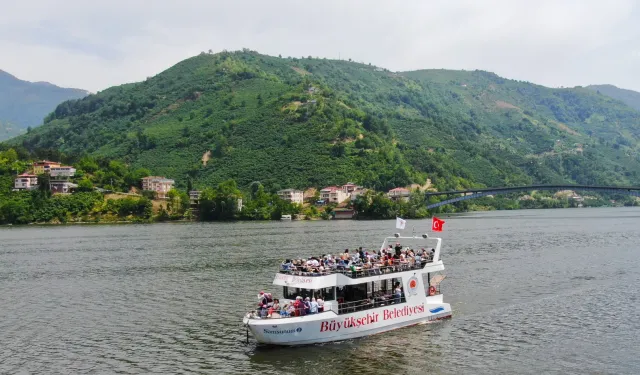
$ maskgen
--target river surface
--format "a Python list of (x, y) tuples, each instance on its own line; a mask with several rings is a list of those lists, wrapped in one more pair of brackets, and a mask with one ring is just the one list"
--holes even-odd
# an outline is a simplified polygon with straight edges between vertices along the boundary
[[(268, 290), (281, 259), (363, 246), (377, 248), (384, 237), (395, 232), (394, 221), (347, 221), (125, 225), (1, 227), (0, 232), (0, 373), (153, 373), (270, 374), (525, 374), (640, 374), (640, 208), (603, 208), (471, 213), (446, 218), (442, 255), (448, 276), (441, 286), (446, 301), (451, 302), (454, 312), (452, 320), (407, 328), (362, 339), (298, 348), (263, 348), (246, 342), (241, 317), (256, 301), (257, 291)], [(430, 227), (430, 221), (408, 221), (406, 233), (415, 225), (418, 234)]]

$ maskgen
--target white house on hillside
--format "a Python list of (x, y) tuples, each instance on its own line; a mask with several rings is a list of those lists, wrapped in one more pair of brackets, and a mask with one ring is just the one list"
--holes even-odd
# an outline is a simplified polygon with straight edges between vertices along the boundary
[(53, 178), (64, 178), (73, 177), (75, 174), (76, 170), (74, 167), (70, 166), (58, 166), (56, 167), (50, 167), (49, 172), (50, 176)]
[(344, 191), (341, 187), (334, 186), (330, 186), (325, 188), (320, 191), (320, 198), (327, 203), (334, 203), (339, 204), (343, 202), (349, 198), (349, 194)]
[(37, 188), (38, 180), (37, 175), (26, 173), (16, 176), (14, 183), (14, 190), (33, 190)]
[(175, 181), (164, 177), (156, 176), (150, 176), (142, 178), (142, 189), (145, 190), (155, 191), (157, 193), (157, 197), (161, 199), (166, 198), (166, 193), (173, 188)]
[(391, 199), (395, 201), (401, 200), (406, 201), (408, 201), (410, 197), (410, 190), (405, 188), (399, 187), (400, 188), (395, 188), (390, 190), (387, 194), (387, 196)]
[(301, 205), (304, 203), (304, 192), (300, 190), (290, 189), (285, 189), (277, 192), (278, 196), (282, 199), (289, 202)]

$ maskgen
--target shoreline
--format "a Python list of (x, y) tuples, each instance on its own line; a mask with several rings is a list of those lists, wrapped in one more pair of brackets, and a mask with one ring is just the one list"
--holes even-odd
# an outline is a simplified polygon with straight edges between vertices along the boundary
[[(372, 221), (393, 220), (393, 218), (373, 218), (331, 219), (313, 218), (311, 219), (273, 220), (244, 220), (240, 219), (234, 220), (227, 220), (209, 221), (180, 219), (182, 220), (166, 220), (162, 221), (150, 220), (129, 220), (107, 221), (80, 221), (58, 222), (52, 222), (40, 223), (36, 222), (24, 224), (6, 224), (0, 225), (0, 228), (5, 227), (47, 226), (61, 226), (84, 225), (119, 225), (142, 224), (177, 223), (224, 223), (257, 222), (293, 222), (316, 221)], [(446, 212), (437, 214), (443, 217), (457, 216), (461, 214), (481, 212), (506, 211), (552, 210), (573, 209), (622, 208), (629, 208), (634, 206), (601, 206), (599, 207), (563, 207), (535, 208), (503, 209), (481, 210), (471, 210), (456, 212)], [(418, 218), (407, 217), (407, 219), (414, 220), (425, 220), (430, 217)]]

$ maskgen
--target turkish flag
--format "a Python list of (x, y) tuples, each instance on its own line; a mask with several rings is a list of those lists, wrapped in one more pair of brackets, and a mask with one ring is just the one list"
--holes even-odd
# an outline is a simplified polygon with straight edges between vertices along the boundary
[(433, 217), (432, 222), (432, 231), (436, 232), (440, 232), (443, 230), (443, 226), (445, 223), (445, 221), (437, 218), (438, 217)]

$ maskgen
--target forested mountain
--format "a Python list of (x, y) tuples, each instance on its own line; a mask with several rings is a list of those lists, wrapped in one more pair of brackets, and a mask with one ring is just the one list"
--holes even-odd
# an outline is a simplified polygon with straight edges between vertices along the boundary
[(588, 85), (587, 88), (619, 100), (623, 102), (629, 106), (634, 108), (640, 111), (640, 93), (632, 90), (624, 89), (619, 88), (613, 85)]
[(45, 120), (45, 125), (10, 142), (32, 150), (55, 149), (72, 154), (85, 153), (123, 160), (135, 167), (149, 168), (153, 173), (173, 177), (184, 187), (190, 179), (196, 187), (217, 183), (229, 178), (236, 179), (242, 188), (257, 180), (269, 188), (320, 186), (353, 181), (378, 190), (431, 179), (439, 189), (482, 185), (493, 186), (518, 184), (564, 182), (614, 184), (640, 184), (640, 113), (616, 100), (585, 88), (552, 89), (525, 82), (507, 80), (489, 72), (433, 70), (398, 73), (359, 63), (323, 59), (270, 57), (247, 50), (200, 55), (186, 60), (143, 82), (113, 87), (94, 95), (60, 104)]
[(76, 89), (61, 88), (46, 82), (30, 82), (21, 80), (4, 71), (0, 70), (0, 140), (7, 139), (13, 136), (26, 132), (27, 128), (41, 125), (45, 116), (55, 109), (57, 105), (66, 100), (81, 98), (87, 95), (87, 91)]

